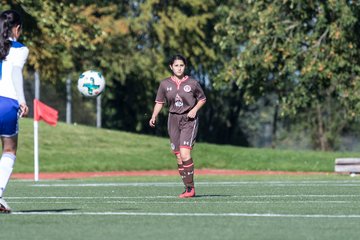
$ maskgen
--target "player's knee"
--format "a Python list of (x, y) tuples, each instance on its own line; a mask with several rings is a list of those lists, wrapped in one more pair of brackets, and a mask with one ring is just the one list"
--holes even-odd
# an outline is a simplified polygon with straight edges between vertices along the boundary
[(16, 147), (12, 146), (4, 146), (3, 152), (4, 154), (6, 153), (14, 155), (16, 155)]
[(181, 158), (182, 162), (187, 161), (191, 158), (191, 155), (187, 153), (185, 154), (181, 154)]
[(15, 138), (5, 138), (3, 141), (3, 153), (9, 153), (11, 154), (16, 155), (17, 147), (17, 139)]
[(180, 164), (182, 164), (182, 159), (180, 154), (176, 154), (177, 163)]

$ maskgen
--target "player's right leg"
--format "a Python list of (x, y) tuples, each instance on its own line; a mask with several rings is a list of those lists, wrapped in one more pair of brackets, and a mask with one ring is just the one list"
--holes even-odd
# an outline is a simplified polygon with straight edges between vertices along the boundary
[(11, 213), (11, 209), (4, 199), (2, 198), (0, 198), (0, 213)]
[(17, 138), (17, 134), (16, 136), (10, 137), (1, 137), (3, 147), (3, 151), (2, 155), (0, 159), (0, 213), (10, 213), (11, 209), (8, 205), (3, 198), (3, 195), (6, 189), (6, 187), (12, 173), (16, 158)]
[(8, 182), (12, 173), (14, 164), (16, 159), (17, 142), (18, 124), (18, 114), (19, 106), (17, 101), (13, 99), (2, 97), (0, 97), (0, 134), (2, 145), (2, 154), (0, 158), (0, 212), (10, 213), (11, 209), (10, 208), (3, 198), (2, 198), (6, 188)]

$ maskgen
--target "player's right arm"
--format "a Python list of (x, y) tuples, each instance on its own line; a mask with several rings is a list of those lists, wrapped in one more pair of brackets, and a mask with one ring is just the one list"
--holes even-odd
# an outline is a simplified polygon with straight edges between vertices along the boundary
[(155, 127), (156, 121), (156, 119), (162, 108), (164, 104), (164, 103), (159, 102), (155, 102), (157, 103), (155, 104), (152, 116), (149, 122), (149, 124), (151, 127)]
[(162, 81), (158, 89), (155, 101), (155, 104), (152, 116), (149, 122), (149, 124), (151, 127), (155, 127), (156, 121), (156, 119), (162, 108), (165, 103), (166, 99), (165, 93), (165, 89), (164, 85), (165, 81)]

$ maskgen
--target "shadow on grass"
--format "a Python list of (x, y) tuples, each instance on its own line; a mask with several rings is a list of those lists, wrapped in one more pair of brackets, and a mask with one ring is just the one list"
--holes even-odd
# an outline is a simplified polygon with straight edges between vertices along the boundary
[[(72, 209), (68, 208), (70, 209), (45, 209), (33, 210), (29, 210), (15, 211), (18, 213), (56, 213), (67, 212), (78, 211), (82, 209)], [(117, 210), (121, 211), (133, 211), (140, 210), (137, 208), (124, 208), (120, 209)]]
[(115, 210), (119, 211), (134, 211), (143, 210), (140, 208), (119, 208)]
[(207, 194), (205, 195), (196, 195), (195, 198), (215, 198), (228, 197), (232, 197), (232, 195), (228, 195), (216, 194)]
[(15, 212), (24, 213), (35, 213), (50, 212), (61, 212), (76, 211), (81, 209), (42, 209), (40, 210), (27, 210), (17, 211)]

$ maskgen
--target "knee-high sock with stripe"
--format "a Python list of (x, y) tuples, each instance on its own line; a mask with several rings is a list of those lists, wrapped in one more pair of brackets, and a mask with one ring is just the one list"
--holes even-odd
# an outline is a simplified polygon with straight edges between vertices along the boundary
[(10, 153), (3, 153), (1, 158), (0, 161), (0, 199), (5, 191), (6, 187), (12, 173), (14, 164), (16, 159), (16, 157), (14, 154)]
[(185, 177), (184, 178), (184, 182), (186, 187), (194, 187), (194, 182), (193, 178), (194, 174), (194, 164), (192, 158), (188, 159), (190, 160), (183, 161), (184, 173)]
[(185, 185), (186, 185), (185, 180), (185, 171), (183, 165), (184, 164), (178, 164), (178, 169), (180, 177), (181, 177), (184, 184)]

